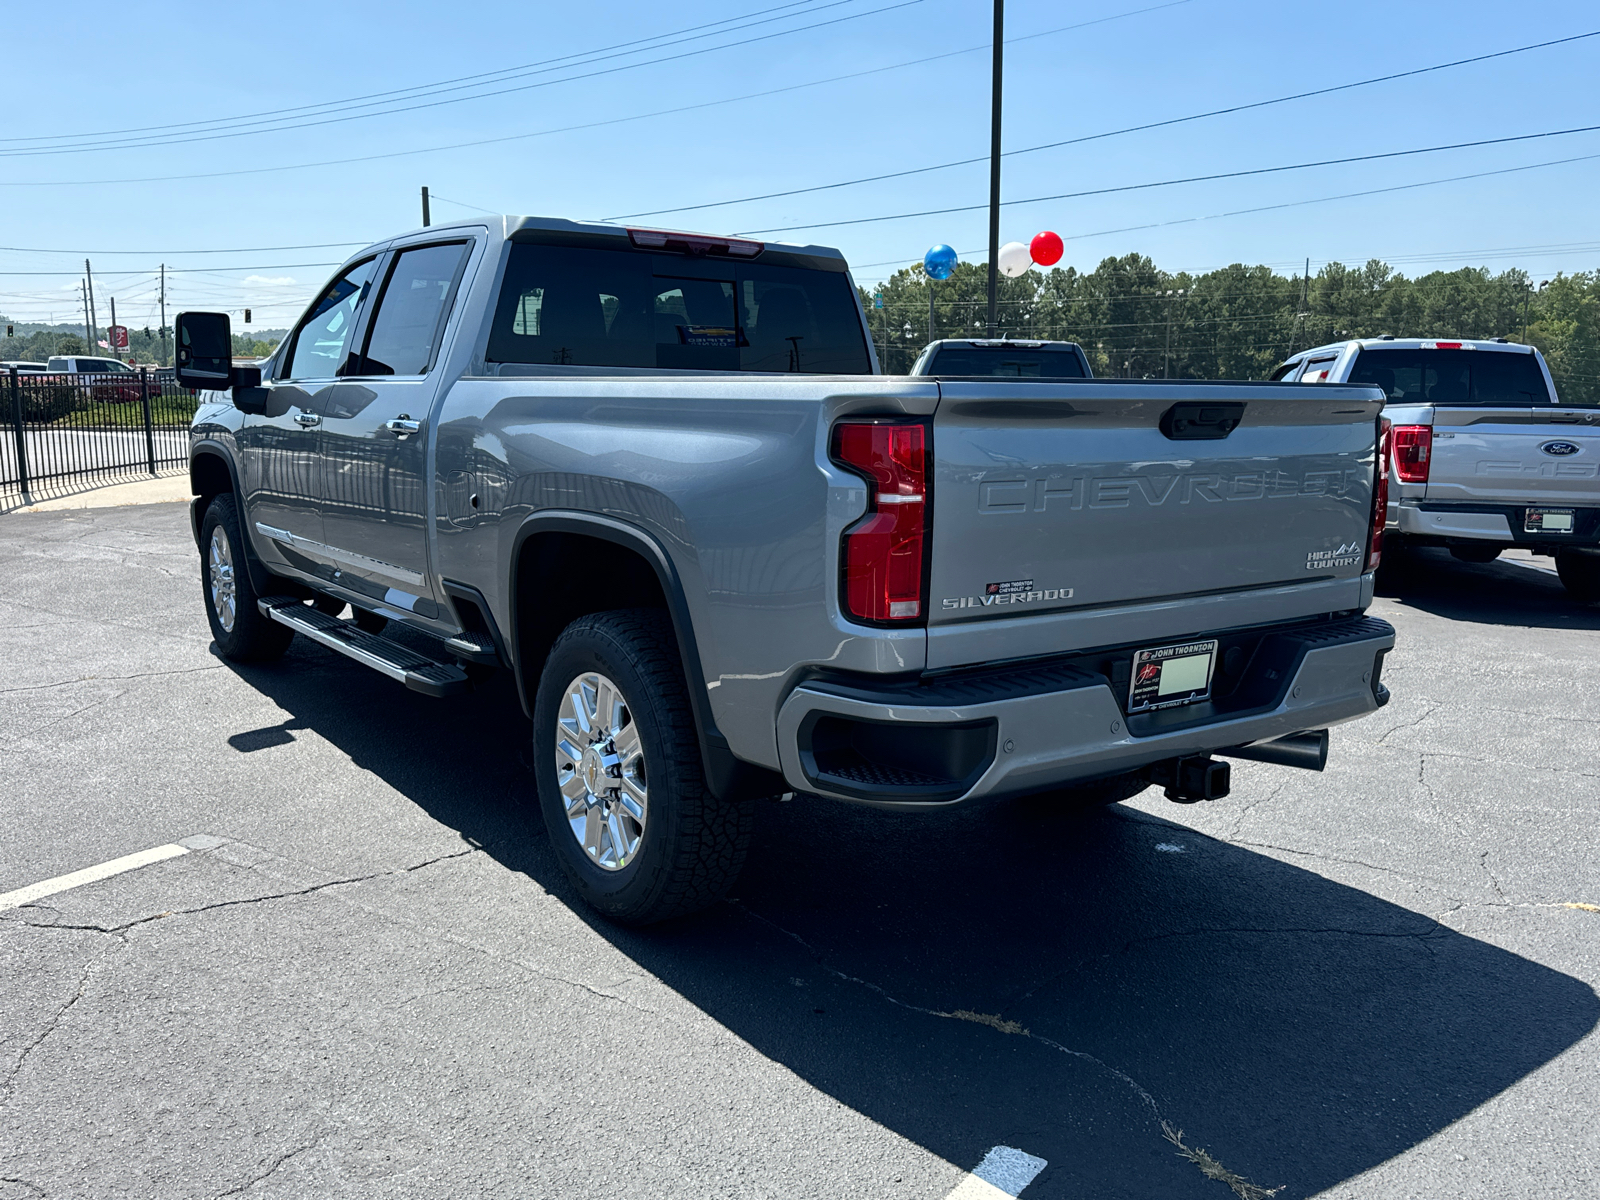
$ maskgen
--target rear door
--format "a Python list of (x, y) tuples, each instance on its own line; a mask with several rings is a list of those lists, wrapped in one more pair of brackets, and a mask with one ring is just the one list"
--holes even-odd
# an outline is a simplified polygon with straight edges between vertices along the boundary
[(439, 600), (430, 581), (426, 527), (428, 488), (428, 421), (438, 385), (437, 361), (448, 316), (473, 243), (462, 239), (400, 248), (387, 258), (371, 317), (365, 321), (361, 350), (352, 357), (327, 406), (322, 427), (323, 536), (341, 572), (340, 583), (385, 604), (432, 618)]
[(934, 429), (935, 470), (930, 624), (1154, 601), (1358, 576), (1364, 571), (1375, 461), (1375, 423), (1381, 405), (1371, 390), (1332, 385), (1312, 390), (1264, 383), (1209, 386), (1110, 384), (1051, 385), (1017, 381), (1008, 385), (943, 382)]

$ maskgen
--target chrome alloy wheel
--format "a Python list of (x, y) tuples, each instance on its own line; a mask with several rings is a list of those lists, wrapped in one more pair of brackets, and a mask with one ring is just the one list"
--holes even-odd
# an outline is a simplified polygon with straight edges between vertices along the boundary
[(555, 760), (559, 787), (572, 833), (590, 860), (609, 872), (622, 869), (632, 861), (640, 848), (647, 816), (647, 777), (638, 728), (616, 685), (602, 674), (588, 672), (575, 677), (564, 690), (557, 718)]
[(208, 580), (213, 609), (224, 632), (232, 633), (237, 615), (236, 582), (230, 542), (223, 525), (214, 526), (208, 550)]

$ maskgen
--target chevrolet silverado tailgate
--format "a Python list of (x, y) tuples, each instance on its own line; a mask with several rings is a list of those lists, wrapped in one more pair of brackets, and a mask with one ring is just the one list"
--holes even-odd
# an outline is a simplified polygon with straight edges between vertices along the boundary
[(1169, 600), (1359, 576), (1365, 569), (1375, 465), (1375, 431), (1382, 393), (1362, 387), (1099, 381), (1067, 384), (943, 382), (935, 420), (930, 626)]

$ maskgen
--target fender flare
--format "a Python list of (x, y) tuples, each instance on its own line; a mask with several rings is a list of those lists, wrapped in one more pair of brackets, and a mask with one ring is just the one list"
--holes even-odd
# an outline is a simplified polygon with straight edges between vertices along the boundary
[[(202, 457), (212, 457), (220, 459), (227, 470), (237, 511), (240, 517), (245, 563), (253, 587), (258, 595), (270, 595), (283, 591), (285, 582), (268, 571), (256, 552), (247, 518), (237, 466), (224, 446), (210, 438), (195, 442), (191, 447), (189, 462), (191, 486), (195, 461)], [(205, 514), (198, 507), (199, 495), (190, 504), (191, 524), (197, 547), (200, 542), (200, 528)]]
[[(525, 541), (540, 533), (565, 533), (598, 538), (638, 553), (655, 571), (677, 639), (708, 787), (721, 799), (748, 799), (785, 792), (789, 786), (775, 771), (738, 759), (714, 721), (692, 621), (681, 580), (672, 560), (658, 540), (643, 528), (616, 519), (576, 510), (545, 510), (529, 514), (517, 528), (511, 548), (507, 594), (513, 631), (519, 618), (518, 566)], [(527, 693), (527, 669), (540, 665), (522, 663), (518, 633), (511, 637), (518, 659), (517, 682), (525, 710), (532, 714), (532, 698)]]

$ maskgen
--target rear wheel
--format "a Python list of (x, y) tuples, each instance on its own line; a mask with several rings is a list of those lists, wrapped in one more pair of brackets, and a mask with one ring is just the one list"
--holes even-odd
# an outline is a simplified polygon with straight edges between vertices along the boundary
[(1587, 602), (1600, 601), (1600, 556), (1568, 551), (1556, 553), (1555, 559), (1558, 575), (1567, 592), (1576, 599)]
[(277, 658), (285, 652), (293, 638), (293, 631), (261, 615), (257, 607), (257, 596), (244, 560), (244, 549), (234, 497), (228, 493), (213, 499), (201, 524), (203, 587), (205, 606), (214, 641), (223, 657), (236, 662), (261, 661)]
[(539, 801), (555, 854), (583, 900), (608, 918), (631, 924), (647, 924), (688, 913), (715, 903), (732, 883), (742, 865), (752, 826), (753, 805), (717, 799), (706, 786), (694, 721), (669, 620), (656, 610), (626, 610), (589, 615), (572, 622), (557, 640), (546, 661), (537, 690), (534, 715), (534, 758)]

